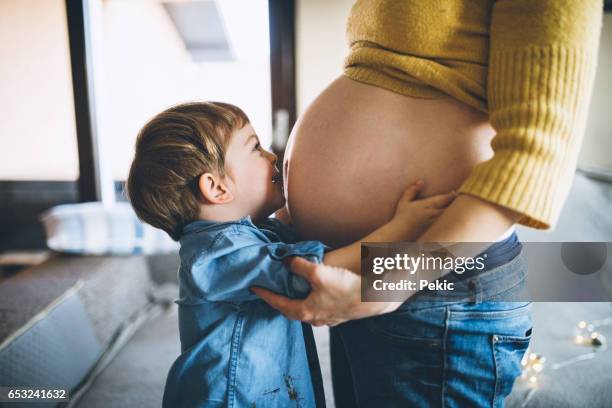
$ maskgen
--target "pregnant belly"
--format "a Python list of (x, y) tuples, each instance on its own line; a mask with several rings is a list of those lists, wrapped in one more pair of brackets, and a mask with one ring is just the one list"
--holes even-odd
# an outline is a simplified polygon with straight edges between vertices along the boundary
[(424, 196), (445, 192), (459, 187), (476, 164), (493, 156), (490, 144), (493, 132), (486, 115), (452, 99), (420, 99), (404, 96), (379, 88), (357, 82), (342, 76), (322, 92), (298, 120), (292, 132), (285, 155), (285, 187), (289, 212), (302, 239), (318, 239), (332, 246), (341, 246), (359, 239), (390, 219), (393, 214), (397, 200), (407, 186), (420, 178), (425, 181)]

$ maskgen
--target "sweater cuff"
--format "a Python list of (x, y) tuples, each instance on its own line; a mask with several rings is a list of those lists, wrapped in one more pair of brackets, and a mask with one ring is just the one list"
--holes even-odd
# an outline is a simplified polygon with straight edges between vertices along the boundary
[(544, 229), (553, 227), (557, 221), (573, 179), (580, 146), (585, 130), (586, 118), (594, 77), (596, 59), (592, 49), (585, 50), (559, 45), (552, 45), (543, 47), (533, 46), (517, 49), (507, 49), (492, 53), (490, 57), (490, 72), (488, 80), (489, 107), (491, 124), (497, 133), (492, 142), (495, 157), (476, 166), (459, 191), (511, 209), (523, 215), (519, 223), (533, 228)]
[(548, 229), (555, 225), (564, 201), (572, 181), (575, 165), (570, 163), (557, 164), (549, 163), (544, 163), (535, 155), (518, 151), (497, 151), (494, 158), (477, 166), (459, 190), (459, 193), (466, 193), (515, 211), (522, 215), (518, 222), (526, 226), (539, 229)]

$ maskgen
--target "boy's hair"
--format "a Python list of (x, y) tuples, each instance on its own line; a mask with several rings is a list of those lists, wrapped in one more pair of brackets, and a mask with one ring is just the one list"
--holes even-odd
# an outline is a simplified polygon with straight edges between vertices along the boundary
[(173, 240), (178, 241), (184, 226), (197, 219), (201, 205), (198, 183), (199, 176), (206, 172), (214, 172), (221, 177), (225, 177), (225, 152), (232, 133), (249, 123), (249, 119), (241, 109), (233, 105), (219, 102), (194, 102), (174, 106), (153, 117), (140, 131), (136, 140), (135, 153), (126, 185), (126, 193), (136, 213), (141, 220), (168, 233)]

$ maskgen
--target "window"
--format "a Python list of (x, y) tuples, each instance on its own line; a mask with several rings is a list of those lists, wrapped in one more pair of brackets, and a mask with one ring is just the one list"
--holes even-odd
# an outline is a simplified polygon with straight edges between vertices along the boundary
[(138, 131), (150, 117), (173, 104), (194, 100), (214, 100), (232, 103), (245, 110), (264, 144), (270, 145), (272, 138), (268, 4), (266, 0), (243, 1), (229, 0), (210, 0), (181, 2), (154, 0), (106, 0), (101, 3), (100, 21), (94, 21), (92, 27), (98, 30), (98, 42), (94, 34), (93, 49), (96, 63), (93, 70), (102, 70), (96, 74), (100, 79), (95, 91), (99, 129), (98, 138), (101, 145), (101, 160), (107, 164), (114, 180), (126, 180), (133, 153), (133, 145)]

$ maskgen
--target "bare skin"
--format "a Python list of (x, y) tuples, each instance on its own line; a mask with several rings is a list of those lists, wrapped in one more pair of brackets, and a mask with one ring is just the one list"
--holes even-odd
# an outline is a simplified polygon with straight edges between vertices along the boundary
[[(350, 242), (383, 224), (393, 214), (394, 206), (405, 187), (419, 178), (426, 182), (422, 197), (459, 188), (475, 165), (493, 156), (490, 142), (494, 133), (487, 116), (451, 98), (430, 100), (409, 97), (340, 77), (321, 93), (295, 125), (287, 148), (284, 166), (288, 212), (303, 239), (317, 239), (334, 246)], [(336, 325), (345, 321), (394, 311), (402, 303), (361, 303), (359, 293), (360, 281), (358, 276), (346, 270), (294, 259), (291, 270), (309, 279), (314, 289), (305, 300), (292, 300), (259, 288), (253, 288), (264, 300), (287, 316), (317, 325)], [(518, 220), (519, 214), (472, 196), (461, 194), (417, 241), (424, 242), (492, 242)]]
[(357, 82), (342, 76), (330, 85), (311, 105), (295, 125), (286, 152), (284, 163), (288, 209), (293, 222), (303, 239), (317, 239), (333, 246), (343, 245), (367, 234), (391, 218), (398, 199), (406, 187), (421, 177), (425, 182), (422, 197), (457, 189), (467, 177), (474, 165), (493, 156), (489, 143), (493, 135), (487, 116), (451, 99), (433, 100), (410, 98), (379, 88)]

